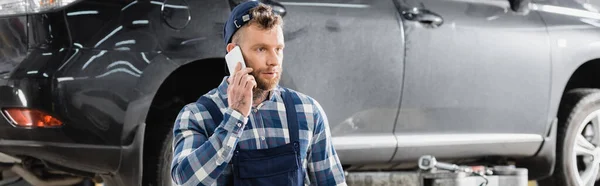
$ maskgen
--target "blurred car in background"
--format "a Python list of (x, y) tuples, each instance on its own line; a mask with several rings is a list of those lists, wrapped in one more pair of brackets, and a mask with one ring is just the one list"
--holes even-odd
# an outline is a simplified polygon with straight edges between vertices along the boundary
[[(283, 16), (286, 47), (281, 85), (300, 91), (318, 100), (327, 113), (335, 147), (346, 171), (385, 171), (411, 169), (420, 155), (429, 154), (441, 159), (466, 163), (506, 164), (513, 162), (529, 169), (529, 179), (540, 179), (543, 185), (591, 185), (599, 178), (600, 158), (600, 73), (595, 72), (600, 66), (600, 15), (593, 2), (566, 0), (541, 0), (532, 2), (524, 0), (318, 0), (281, 1), (263, 0)], [(243, 0), (214, 0), (198, 1), (176, 0), (59, 0), (0, 0), (0, 110), (0, 159), (5, 165), (18, 166), (42, 179), (87, 177), (111, 185), (170, 185), (171, 131), (174, 120), (181, 108), (217, 86), (227, 73), (224, 61), (225, 47), (222, 37), (223, 24), (232, 8)]]

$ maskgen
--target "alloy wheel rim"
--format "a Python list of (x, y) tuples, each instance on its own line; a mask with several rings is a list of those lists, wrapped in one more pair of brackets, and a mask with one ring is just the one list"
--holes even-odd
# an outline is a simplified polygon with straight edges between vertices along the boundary
[(600, 168), (600, 110), (596, 110), (587, 116), (579, 126), (577, 130), (577, 135), (573, 143), (573, 148), (570, 154), (571, 162), (571, 173), (579, 186), (593, 186), (597, 179)]

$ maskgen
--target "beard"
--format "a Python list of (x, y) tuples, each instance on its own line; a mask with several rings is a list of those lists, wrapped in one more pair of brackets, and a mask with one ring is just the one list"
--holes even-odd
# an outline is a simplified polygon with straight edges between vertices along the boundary
[(251, 73), (255, 78), (257, 85), (254, 89), (254, 90), (259, 91), (269, 91), (275, 88), (278, 84), (279, 83), (282, 72), (281, 68), (280, 67), (277, 71), (277, 75), (275, 78), (269, 79), (263, 78), (259, 75), (263, 72), (267, 71), (267, 69), (264, 69), (256, 70)]

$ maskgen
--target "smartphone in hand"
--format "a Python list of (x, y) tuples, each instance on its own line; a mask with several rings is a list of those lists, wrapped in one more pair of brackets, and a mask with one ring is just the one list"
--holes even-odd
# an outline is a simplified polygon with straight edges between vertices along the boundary
[(228, 53), (227, 53), (225, 57), (229, 72), (230, 76), (234, 76), (233, 75), (235, 72), (235, 68), (238, 62), (241, 63), (242, 69), (246, 69), (246, 65), (240, 48), (238, 47), (240, 46), (236, 46)]

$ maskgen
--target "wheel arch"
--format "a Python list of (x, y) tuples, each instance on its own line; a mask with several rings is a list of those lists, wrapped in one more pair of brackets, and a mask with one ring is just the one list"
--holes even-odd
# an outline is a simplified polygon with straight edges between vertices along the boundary
[[(145, 98), (147, 106), (147, 113), (141, 113), (137, 116), (145, 123), (145, 131), (143, 135), (141, 158), (143, 158), (142, 165), (143, 166), (155, 163), (159, 160), (160, 151), (164, 141), (165, 136), (171, 131), (175, 120), (179, 112), (186, 104), (194, 102), (201, 96), (212, 89), (217, 87), (227, 73), (225, 60), (222, 58), (206, 58), (203, 59), (188, 61), (174, 69), (158, 83), (156, 84), (155, 93), (151, 100)], [(143, 167), (143, 171), (149, 171), (150, 175), (158, 171), (153, 165), (152, 167)], [(153, 176), (143, 176), (143, 183), (148, 183), (149, 179), (153, 179)]]

